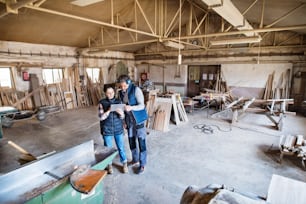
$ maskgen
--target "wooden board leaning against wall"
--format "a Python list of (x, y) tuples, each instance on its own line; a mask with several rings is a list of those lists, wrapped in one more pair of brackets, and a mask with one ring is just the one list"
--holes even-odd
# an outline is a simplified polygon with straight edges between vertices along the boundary
[[(35, 87), (34, 89), (26, 91), (19, 91), (16, 87), (14, 83), (13, 88), (5, 87), (0, 87), (0, 106), (13, 106), (20, 110), (33, 110), (38, 108), (42, 106), (59, 106), (63, 110), (84, 107), (92, 105), (97, 105), (99, 100), (102, 98), (102, 92), (104, 84), (102, 71), (100, 71), (99, 76), (99, 80), (93, 82), (87, 75), (84, 70), (84, 76), (80, 76), (79, 69), (75, 67), (70, 68), (66, 68), (65, 73), (68, 73), (64, 77), (60, 83), (38, 85), (40, 84), (34, 80), (28, 82), (33, 84), (35, 81), (35, 86), (30, 83), (30, 87)], [(14, 74), (13, 76), (12, 82), (15, 83)], [(35, 78), (35, 75), (32, 76)]]

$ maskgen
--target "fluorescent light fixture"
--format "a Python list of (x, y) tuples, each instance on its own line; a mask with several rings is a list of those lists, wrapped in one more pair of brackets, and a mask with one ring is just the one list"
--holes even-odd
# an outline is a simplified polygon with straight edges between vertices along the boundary
[[(234, 27), (238, 29), (239, 30), (252, 30), (253, 28), (244, 17), (241, 13), (230, 0), (202, 0), (207, 6), (211, 8), (218, 14)], [(248, 33), (244, 33), (244, 35), (249, 37), (254, 36), (259, 36), (257, 35), (259, 34), (250, 32)]]
[(99, 2), (103, 1), (105, 0), (74, 0), (76, 1), (73, 1), (70, 3), (78, 6), (83, 7)]
[(178, 65), (181, 65), (182, 63), (182, 55), (180, 53), (178, 56)]
[(236, 44), (253, 43), (258, 43), (263, 39), (260, 37), (246, 37), (244, 38), (238, 38), (230, 39), (214, 40), (210, 41), (210, 44), (213, 45), (219, 45)]
[(168, 47), (170, 47), (178, 49), (184, 49), (184, 45), (182, 44), (176, 43), (178, 42), (169, 41), (165, 41), (163, 44)]

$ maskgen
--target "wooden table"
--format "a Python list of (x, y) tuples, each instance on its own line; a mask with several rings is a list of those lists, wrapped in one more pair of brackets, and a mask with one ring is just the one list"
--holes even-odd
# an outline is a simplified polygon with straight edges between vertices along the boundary
[(273, 174), (268, 191), (267, 202), (273, 204), (301, 204), (306, 203), (306, 183), (288, 178), (281, 176)]

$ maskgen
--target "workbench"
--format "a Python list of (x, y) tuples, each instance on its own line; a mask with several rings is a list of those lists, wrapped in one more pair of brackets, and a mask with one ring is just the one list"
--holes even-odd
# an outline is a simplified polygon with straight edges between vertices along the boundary
[[(226, 106), (224, 110), (220, 112), (214, 114), (214, 116), (217, 116), (230, 111), (232, 114), (231, 122), (234, 124), (238, 122), (239, 118), (240, 118), (245, 114), (248, 112), (260, 114), (264, 114), (275, 126), (276, 129), (281, 131), (283, 127), (285, 120), (286, 114), (291, 114), (295, 115), (295, 113), (286, 111), (287, 105), (289, 104), (293, 104), (293, 99), (272, 99), (264, 100), (252, 98), (253, 99), (245, 99), (241, 97)], [(255, 104), (260, 106), (264, 106), (266, 108), (250, 108), (250, 106)]]

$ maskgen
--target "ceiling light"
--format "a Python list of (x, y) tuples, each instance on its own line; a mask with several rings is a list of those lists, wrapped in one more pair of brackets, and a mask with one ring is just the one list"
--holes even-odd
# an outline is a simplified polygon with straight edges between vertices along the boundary
[(76, 1), (73, 1), (70, 3), (78, 6), (83, 7), (99, 2), (103, 1), (105, 0), (74, 0)]
[(171, 41), (167, 41), (163, 43), (165, 46), (174, 48), (179, 49), (184, 49), (184, 45), (180, 44), (176, 42)]
[(228, 39), (218, 40), (214, 40), (210, 41), (210, 44), (213, 45), (219, 45), (236, 44), (253, 43), (258, 43), (263, 39), (259, 37), (247, 37), (245, 38), (240, 38)]

